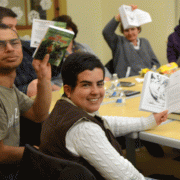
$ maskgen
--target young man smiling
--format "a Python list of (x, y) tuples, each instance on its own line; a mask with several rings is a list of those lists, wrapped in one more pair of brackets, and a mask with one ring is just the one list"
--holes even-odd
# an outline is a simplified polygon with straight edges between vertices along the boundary
[(92, 54), (84, 53), (74, 53), (69, 55), (63, 65), (62, 70), (62, 75), (64, 87), (64, 96), (56, 103), (55, 107), (47, 120), (43, 125), (41, 136), (40, 150), (47, 154), (64, 159), (73, 160), (86, 166), (95, 175), (98, 180), (106, 179), (111, 180), (129, 179), (138, 180), (144, 180), (145, 178), (131, 163), (122, 156), (121, 148), (115, 137), (123, 136), (131, 132), (145, 130), (156, 126), (167, 119), (167, 111), (158, 114), (154, 114), (146, 118), (110, 117), (101, 117), (97, 112), (103, 99), (105, 91), (104, 90), (104, 76), (105, 72), (104, 67), (98, 58)]

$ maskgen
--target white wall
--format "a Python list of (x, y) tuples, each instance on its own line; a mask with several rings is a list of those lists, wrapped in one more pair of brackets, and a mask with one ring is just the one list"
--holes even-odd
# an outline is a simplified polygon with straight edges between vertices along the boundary
[[(142, 31), (139, 35), (139, 37), (144, 37), (149, 40), (151, 45), (161, 64), (167, 63), (166, 53), (167, 39), (168, 35), (173, 31), (174, 27), (177, 22), (177, 18), (174, 17), (177, 13), (176, 8), (177, 0), (163, 0), (159, 1), (155, 0), (135, 0), (137, 1), (129, 0), (124, 1), (122, 0), (67, 0), (67, 14), (71, 16), (73, 20), (78, 26), (79, 32), (76, 40), (83, 43), (87, 43), (94, 51), (97, 54), (104, 64), (111, 59), (111, 52), (109, 48), (103, 38), (102, 34), (102, 30), (106, 24), (112, 17), (118, 13), (118, 9), (123, 3), (128, 5), (136, 3), (139, 9), (141, 9), (150, 13), (152, 18), (152, 22), (148, 24), (142, 25)], [(115, 32), (119, 33), (118, 30)]]
[(102, 39), (101, 35), (102, 27), (102, 23), (101, 16), (102, 18), (101, 0), (76, 0), (78, 1), (71, 0), (67, 0), (67, 14), (71, 16), (78, 27), (79, 32), (78, 33), (76, 40), (79, 42), (88, 44), (99, 57), (102, 58), (104, 54), (102, 50), (102, 45), (104, 42)]

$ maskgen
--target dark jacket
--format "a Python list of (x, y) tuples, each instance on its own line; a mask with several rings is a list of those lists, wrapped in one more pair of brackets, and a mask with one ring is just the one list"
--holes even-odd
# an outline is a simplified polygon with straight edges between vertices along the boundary
[(14, 82), (17, 88), (21, 91), (26, 94), (27, 92), (27, 88), (30, 82), (37, 78), (36, 72), (35, 71), (32, 65), (33, 58), (32, 57), (33, 53), (35, 49), (30, 47), (30, 43), (27, 41), (21, 41), (22, 45), (23, 56), (22, 63), (17, 67), (16, 71), (16, 75), (15, 82)]
[(43, 124), (41, 135), (41, 139), (40, 150), (46, 154), (64, 159), (74, 161), (83, 165), (87, 167), (95, 176), (98, 180), (104, 180), (94, 167), (91, 166), (84, 158), (75, 156), (66, 148), (65, 142), (65, 138), (68, 131), (79, 119), (84, 118), (93, 122), (97, 124), (102, 128), (106, 135), (109, 141), (116, 150), (121, 154), (122, 154), (120, 145), (119, 144), (116, 139), (113, 135), (110, 130), (105, 128), (103, 122), (99, 116), (95, 117), (91, 116), (86, 112), (80, 108), (70, 103), (65, 100), (60, 100), (56, 103), (55, 107), (51, 113), (50, 116)]
[(178, 58), (180, 55), (180, 25), (179, 25), (174, 28), (174, 32), (170, 34), (168, 38), (167, 49), (167, 56), (168, 62), (176, 62)]

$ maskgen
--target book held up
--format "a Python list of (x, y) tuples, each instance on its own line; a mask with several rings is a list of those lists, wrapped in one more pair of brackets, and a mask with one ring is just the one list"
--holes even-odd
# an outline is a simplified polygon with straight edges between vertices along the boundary
[(44, 37), (47, 30), (50, 25), (56, 26), (62, 28), (66, 29), (66, 25), (68, 25), (64, 22), (51, 21), (39, 19), (33, 19), (32, 29), (31, 38), (31, 42), (30, 46), (33, 47), (37, 48), (43, 38)]
[(138, 27), (144, 24), (148, 23), (152, 21), (151, 17), (149, 13), (141, 10), (140, 9), (136, 9), (132, 11), (132, 10), (131, 6), (123, 5), (119, 7), (119, 11), (121, 19), (122, 24), (124, 29), (128, 29), (134, 27)]
[(145, 74), (144, 80), (141, 97), (139, 108), (139, 110), (145, 111), (149, 111), (154, 113), (158, 113), (168, 109), (168, 113), (172, 113), (172, 112), (180, 110), (180, 80), (179, 82), (180, 76), (180, 71), (177, 71), (174, 73), (169, 77), (166, 76), (155, 72), (149, 71)]
[(53, 65), (58, 66), (63, 58), (66, 51), (67, 46), (68, 47), (74, 36), (74, 32), (73, 32), (69, 30), (54, 26), (50, 25), (46, 32), (46, 33), (40, 44), (32, 56), (36, 59), (44, 60), (43, 59), (46, 54), (50, 54), (49, 62)]

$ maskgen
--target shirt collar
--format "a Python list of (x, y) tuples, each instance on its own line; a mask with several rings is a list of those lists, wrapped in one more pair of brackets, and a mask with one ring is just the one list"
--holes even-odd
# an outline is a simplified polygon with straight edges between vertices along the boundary
[[(78, 106), (73, 103), (70, 99), (64, 96), (60, 98), (63, 100), (65, 100), (75, 106), (78, 107)], [(92, 113), (90, 113), (84, 110), (88, 115), (89, 113), (89, 115), (94, 117), (95, 115), (100, 117), (99, 114), (99, 113), (100, 112), (96, 111)]]
[[(107, 119), (105, 119), (100, 116), (98, 111), (92, 112), (94, 113), (89, 113), (86, 111), (85, 111), (87, 114), (93, 117), (97, 116), (100, 117), (103, 122), (104, 125), (106, 129), (110, 129), (110, 127), (106, 120)], [(79, 106), (77, 106), (68, 98), (64, 96), (62, 96), (61, 99), (64, 100), (65, 100), (75, 106), (77, 107)]]
[(137, 51), (138, 50), (140, 49), (140, 40), (141, 39), (137, 38), (137, 46), (134, 46), (135, 45), (131, 42), (130, 42)]

